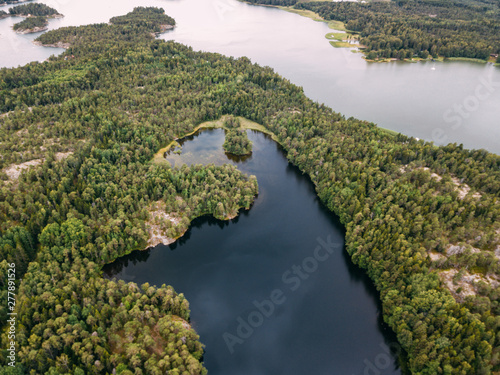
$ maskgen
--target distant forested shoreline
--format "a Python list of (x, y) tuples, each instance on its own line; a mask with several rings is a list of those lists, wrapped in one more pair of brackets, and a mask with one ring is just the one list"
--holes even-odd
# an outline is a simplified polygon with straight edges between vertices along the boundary
[(293, 7), (293, 9), (313, 11), (326, 20), (343, 22), (347, 30), (357, 33), (364, 52), (370, 59), (385, 58), (408, 59), (415, 57), (425, 58), (456, 57), (487, 60), (500, 54), (500, 5), (497, 1), (483, 0), (403, 0), (356, 2), (347, 1), (339, 2), (303, 2), (299, 0), (248, 0), (249, 3)]

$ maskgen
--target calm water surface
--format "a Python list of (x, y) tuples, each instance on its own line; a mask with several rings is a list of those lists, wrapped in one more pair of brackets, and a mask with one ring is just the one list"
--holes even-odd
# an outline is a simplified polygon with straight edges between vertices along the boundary
[[(346, 115), (375, 122), (380, 126), (441, 144), (452, 142), (462, 143), (468, 148), (484, 148), (500, 154), (500, 69), (491, 65), (459, 62), (441, 63), (408, 63), (368, 64), (357, 54), (345, 49), (334, 49), (323, 36), (330, 31), (325, 23), (318, 22), (273, 8), (253, 6), (233, 0), (133, 0), (107, 1), (47, 0), (43, 2), (54, 7), (67, 17), (50, 21), (50, 28), (107, 21), (113, 16), (126, 13), (139, 5), (161, 6), (178, 21), (176, 29), (161, 36), (190, 45), (196, 50), (212, 51), (234, 56), (247, 56), (257, 63), (270, 66), (297, 85), (303, 86), (306, 94), (314, 100), (321, 102)], [(16, 35), (10, 28), (17, 19), (0, 19), (0, 66), (15, 66), (35, 60), (41, 61), (62, 50), (32, 46), (31, 42), (37, 35)]]
[[(168, 156), (168, 160), (179, 166), (183, 163), (232, 163), (245, 173), (256, 175), (259, 185), (259, 195), (251, 210), (241, 212), (239, 217), (227, 223), (205, 217), (195, 220), (190, 230), (175, 244), (135, 252), (104, 268), (105, 275), (139, 283), (168, 284), (183, 292), (190, 302), (192, 323), (206, 346), (205, 363), (210, 373), (219, 375), (282, 374), (339, 374), (344, 375), (373, 373), (366, 367), (379, 365), (380, 374), (400, 374), (394, 355), (385, 351), (397, 341), (383, 322), (376, 292), (364, 273), (351, 263), (344, 247), (344, 235), (335, 217), (320, 204), (310, 180), (289, 164), (276, 143), (261, 133), (251, 132), (249, 136), (254, 145), (253, 157), (237, 163), (226, 158), (221, 147), (225, 137), (222, 129), (205, 131), (184, 143), (181, 156)], [(233, 354), (222, 336), (226, 333), (236, 335), (241, 319), (248, 322), (250, 315), (257, 326), (242, 343), (231, 345)], [(280, 304), (267, 311), (269, 316), (260, 321), (254, 303), (269, 300), (273, 290), (281, 290)], [(321, 262), (313, 263), (314, 251), (321, 241), (332, 243), (332, 254), (320, 251)], [(292, 274), (294, 266), (304, 266), (303, 280)]]

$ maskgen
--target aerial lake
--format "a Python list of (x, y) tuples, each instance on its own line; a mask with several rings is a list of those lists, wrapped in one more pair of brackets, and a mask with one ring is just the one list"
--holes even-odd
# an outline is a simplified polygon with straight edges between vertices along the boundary
[[(190, 301), (192, 324), (206, 346), (205, 364), (211, 375), (304, 374), (399, 374), (397, 338), (384, 323), (377, 291), (364, 272), (352, 264), (344, 248), (344, 232), (336, 217), (320, 203), (310, 180), (289, 163), (278, 145), (262, 133), (248, 132), (255, 146), (252, 156), (241, 161), (226, 157), (222, 150), (223, 130), (205, 130), (184, 141), (181, 155), (169, 155), (168, 160), (177, 166), (183, 163), (233, 163), (244, 173), (256, 175), (259, 185), (259, 195), (251, 209), (226, 222), (204, 217), (196, 219), (186, 234), (174, 244), (135, 252), (105, 267), (105, 277), (155, 285), (170, 284)], [(324, 35), (331, 31), (326, 24), (273, 8), (249, 5), (235, 0), (135, 0), (107, 1), (47, 0), (42, 2), (56, 9), (66, 17), (49, 20), (49, 29), (108, 21), (111, 17), (129, 12), (136, 6), (159, 6), (177, 21), (175, 29), (159, 36), (203, 50), (237, 57), (246, 56), (256, 63), (270, 66), (293, 83), (303, 87), (306, 95), (345, 115), (373, 122), (382, 127), (440, 144), (455, 142), (470, 148), (482, 148), (500, 154), (500, 68), (487, 64), (465, 62), (367, 63), (356, 50), (332, 48)], [(63, 49), (35, 46), (32, 42), (39, 34), (18, 35), (11, 28), (20, 18), (0, 19), (0, 67), (14, 67), (62, 53)]]
[(204, 131), (184, 141), (181, 155), (173, 154), (166, 158), (177, 166), (195, 163), (234, 164), (244, 173), (256, 175), (259, 185), (259, 194), (252, 208), (227, 223), (207, 217), (196, 219), (188, 232), (171, 246), (160, 245), (146, 251), (136, 251), (103, 268), (106, 277), (156, 285), (171, 285), (186, 296), (190, 303), (192, 324), (206, 346), (205, 364), (210, 373), (219, 375), (282, 374), (365, 374), (376, 369), (381, 374), (399, 374), (397, 341), (390, 329), (384, 324), (376, 290), (362, 270), (352, 264), (344, 248), (344, 234), (336, 218), (319, 202), (311, 180), (290, 164), (279, 146), (265, 134), (247, 131), (254, 147), (252, 156), (240, 162), (227, 158), (223, 152), (224, 130), (217, 129)]

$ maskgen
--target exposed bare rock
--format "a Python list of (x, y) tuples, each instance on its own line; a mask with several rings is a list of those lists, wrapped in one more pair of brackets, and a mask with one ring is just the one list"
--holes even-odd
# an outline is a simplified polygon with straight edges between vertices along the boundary
[[(471, 191), (470, 185), (460, 181), (457, 177), (452, 177), (452, 181), (455, 186), (455, 190), (459, 193), (458, 194), (459, 199), (464, 199)], [(434, 172), (431, 172), (431, 177), (439, 182), (442, 180), (442, 176)], [(413, 169), (408, 169), (408, 165), (399, 168), (401, 173), (405, 173)], [(482, 197), (482, 194), (478, 192), (474, 192), (471, 196), (475, 199), (478, 199)], [(414, 169), (421, 169), (430, 172), (430, 168), (426, 167), (420, 167)]]
[(43, 31), (48, 30), (48, 26), (43, 26), (39, 27), (36, 27), (28, 29), (21, 29), (15, 30), (16, 33), (21, 34), (26, 34), (35, 33)]
[(446, 258), (443, 254), (436, 252), (429, 252), (428, 254), (431, 260), (433, 261), (437, 261), (441, 259), (445, 259)]
[(183, 328), (190, 330), (192, 329), (192, 327), (187, 321), (180, 317), (176, 315), (172, 315), (172, 320), (176, 322), (180, 322), (182, 324)]
[(463, 199), (469, 193), (470, 189), (470, 188), (467, 184), (463, 183), (461, 183), (459, 179), (455, 177), (453, 177), (452, 180), (455, 185), (456, 185), (456, 189), (458, 193), (459, 199)]
[(38, 46), (50, 47), (67, 49), (71, 47), (71, 43), (65, 43), (60, 41), (56, 43), (50, 44), (42, 44), (41, 42), (37, 41), (33, 41), (33, 45), (34, 44)]
[(168, 245), (176, 241), (176, 238), (168, 237), (166, 233), (168, 228), (172, 226), (177, 226), (182, 219), (176, 215), (169, 214), (165, 212), (165, 204), (161, 201), (159, 201), (154, 203), (150, 209), (150, 219), (146, 223), (149, 230), (149, 238), (147, 243), (147, 247), (153, 247), (161, 244)]
[[(452, 294), (458, 302), (461, 302), (468, 296), (477, 294), (476, 288), (481, 281), (494, 287), (498, 287), (500, 283), (498, 276), (490, 274), (484, 276), (479, 274), (471, 273), (464, 270), (450, 269), (450, 270), (439, 271), (439, 275), (445, 286)], [(461, 272), (461, 276), (458, 276), (459, 272)]]
[(469, 246), (452, 245), (450, 244), (447, 248), (445, 253), (449, 256), (463, 253), (464, 251), (468, 249), (471, 253), (478, 253), (482, 251), (480, 249)]
[(55, 154), (55, 157), (57, 161), (60, 161), (68, 157), (74, 153), (71, 151), (67, 151), (69, 152), (59, 152)]
[(466, 281), (463, 276), (460, 280), (453, 280), (459, 271), (455, 269), (452, 269), (439, 272), (439, 275), (444, 284), (447, 289), (449, 289), (453, 296), (458, 302), (462, 302), (465, 297), (477, 294), (474, 287), (469, 281), (469, 277)]
[(19, 164), (15, 165), (11, 165), (3, 171), (8, 175), (9, 179), (13, 181), (17, 181), (22, 171), (31, 167), (39, 165), (43, 163), (44, 159), (36, 159), (29, 161)]

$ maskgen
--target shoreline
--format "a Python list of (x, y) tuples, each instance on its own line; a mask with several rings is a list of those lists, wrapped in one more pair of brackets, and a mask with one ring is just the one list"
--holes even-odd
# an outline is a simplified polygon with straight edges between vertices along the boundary
[[(235, 213), (229, 214), (223, 218), (217, 217), (210, 213), (205, 213), (195, 217), (189, 221), (189, 223), (186, 229), (181, 232), (178, 236), (172, 238), (165, 235), (151, 234), (151, 232), (145, 247), (138, 248), (134, 250), (131, 250), (131, 252), (139, 250), (140, 251), (145, 251), (151, 248), (153, 248), (161, 244), (167, 246), (174, 243), (178, 240), (183, 237), (190, 228), (193, 221), (197, 219), (205, 216), (212, 217), (217, 220), (223, 221), (227, 221), (232, 220), (239, 216), (241, 210), (249, 210), (253, 204), (247, 209), (245, 206), (240, 206)], [(165, 213), (165, 215), (171, 217), (175, 220), (179, 222), (181, 218), (175, 217), (170, 213)], [(254, 199), (258, 196), (258, 192)], [(122, 255), (124, 256), (129, 254), (129, 253)]]
[[(10, 17), (19, 17), (23, 18), (40, 17), (44, 17), (48, 19), (57, 19), (64, 18), (64, 15), (59, 13), (54, 15), (40, 16), (36, 16), (29, 14), (17, 14), (13, 15), (9, 14), (6, 15), (2, 18)], [(1, 20), (2, 17), (0, 17)]]
[(35, 40), (31, 41), (34, 45), (43, 47), (60, 48), (67, 49), (71, 47), (71, 44), (69, 43), (60, 42), (49, 44), (43, 44), (42, 42)]
[[(362, 45), (347, 45), (348, 43), (341, 40), (331, 39), (326, 36), (331, 34), (331, 32), (325, 35), (326, 39), (328, 39), (332, 47), (337, 48), (352, 48), (363, 54), (362, 58), (367, 62), (371, 62), (382, 63), (398, 61), (404, 62), (415, 63), (425, 61), (437, 62), (450, 61), (462, 61), (472, 63), (479, 63), (484, 64), (491, 63), (498, 67), (500, 63), (496, 63), (490, 59), (486, 60), (476, 59), (478, 58), (452, 57), (439, 56), (433, 59), (425, 59), (418, 57), (407, 59), (386, 58), (374, 60), (367, 59), (365, 53), (362, 51), (363, 47)], [(269, 7), (278, 9), (299, 15), (310, 19), (317, 22), (326, 22), (331, 30), (344, 31), (347, 33), (352, 33), (352, 31), (346, 29), (344, 22), (333, 20), (326, 20), (316, 13), (309, 10), (296, 9), (291, 6), (282, 6), (266, 4), (255, 4), (247, 1), (241, 0), (240, 1), (249, 5)]]
[(46, 26), (41, 27), (37, 27), (30, 29), (13, 30), (18, 34), (22, 34), (21, 35), (25, 34), (36, 33), (48, 30), (48, 25)]
[[(178, 141), (195, 134), (197, 132), (202, 129), (213, 129), (224, 128), (223, 123), (226, 116), (223, 116), (217, 120), (203, 122), (196, 126), (191, 132), (187, 133), (181, 137), (178, 137), (173, 140), (167, 145), (156, 152), (152, 160), (153, 163), (161, 163), (166, 162), (164, 155), (167, 152), (174, 146), (178, 145)], [(262, 125), (259, 124), (240, 116), (236, 116), (240, 120), (241, 128), (247, 130), (247, 129), (252, 130), (259, 131), (265, 134), (270, 136), (274, 141), (281, 145), (276, 136), (266, 128)]]
[(8, 1), (0, 5), (0, 6), (15, 5), (28, 2), (32, 1), (33, 0), (22, 0), (18, 1)]
[(373, 63), (379, 63), (402, 62), (412, 63), (427, 62), (433, 62), (437, 63), (450, 62), (463, 62), (481, 64), (488, 64), (490, 63), (498, 67), (500, 64), (496, 64), (490, 61), (473, 58), (455, 57), (451, 57), (447, 58), (440, 56), (437, 58), (425, 58), (415, 57), (411, 59), (405, 58), (406, 59), (389, 58), (385, 58), (373, 60), (374, 59), (368, 59), (364, 56), (362, 57), (366, 62)]
[[(241, 210), (249, 210), (254, 202), (249, 207), (239, 206), (235, 212), (227, 214), (225, 217), (218, 217), (210, 213), (204, 213), (191, 219), (188, 226), (177, 236), (172, 238), (163, 234), (151, 233), (162, 229), (157, 227), (154, 228), (154, 224), (150, 223), (149, 236), (145, 247), (136, 249), (131, 251), (139, 250), (142, 251), (155, 247), (160, 244), (167, 246), (176, 242), (179, 238), (183, 237), (190, 227), (193, 220), (205, 216), (210, 216), (218, 220), (225, 221), (232, 220), (239, 216)], [(223, 124), (227, 116), (225, 115), (216, 120), (203, 122), (196, 126), (191, 132), (187, 133), (181, 137), (177, 137), (166, 146), (160, 149), (153, 157), (151, 161), (154, 164), (159, 164), (167, 162), (163, 155), (173, 147), (179, 146), (178, 141), (186, 138), (195, 134), (200, 130), (225, 128)], [(262, 125), (254, 122), (238, 115), (237, 117), (240, 121), (240, 125), (241, 129), (259, 131), (270, 136), (276, 142), (281, 145), (278, 141), (276, 136)], [(174, 225), (178, 225), (182, 218), (174, 213), (163, 212), (159, 214), (155, 211), (151, 211), (153, 218), (159, 215), (171, 221)], [(255, 198), (259, 195), (257, 191)]]
[[(71, 47), (71, 43), (59, 41), (55, 43), (45, 44), (37, 40), (33, 40), (32, 43), (37, 46), (43, 47), (58, 48), (67, 49)], [(156, 37), (157, 36), (169, 30), (173, 30), (175, 26), (167, 24), (163, 25), (160, 25), (161, 32), (157, 33), (152, 33), (152, 36)], [(62, 14), (61, 17), (57, 17), (60, 18), (64, 17)], [(45, 30), (47, 30), (49, 26), (47, 26)], [(39, 30), (42, 31), (44, 30)], [(39, 31), (34, 31), (37, 32)]]

